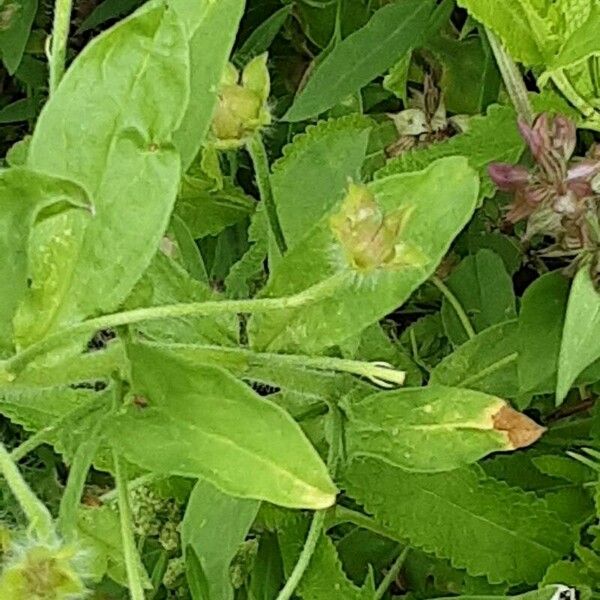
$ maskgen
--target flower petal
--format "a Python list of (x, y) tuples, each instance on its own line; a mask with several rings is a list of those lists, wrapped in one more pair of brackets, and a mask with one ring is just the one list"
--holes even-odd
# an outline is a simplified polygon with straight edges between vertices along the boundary
[(518, 165), (513, 165), (505, 163), (493, 163), (488, 166), (488, 174), (496, 186), (503, 191), (514, 191), (526, 185), (529, 181), (529, 173), (525, 167)]

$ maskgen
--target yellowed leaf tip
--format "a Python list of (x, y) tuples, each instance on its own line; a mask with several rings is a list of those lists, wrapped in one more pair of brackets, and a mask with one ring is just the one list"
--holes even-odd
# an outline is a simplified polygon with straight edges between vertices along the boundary
[(525, 447), (530, 445), (537, 441), (546, 430), (546, 428), (541, 426), (525, 415), (515, 410), (506, 404), (494, 415), (493, 419), (494, 429), (501, 432), (505, 433), (511, 449), (515, 449)]

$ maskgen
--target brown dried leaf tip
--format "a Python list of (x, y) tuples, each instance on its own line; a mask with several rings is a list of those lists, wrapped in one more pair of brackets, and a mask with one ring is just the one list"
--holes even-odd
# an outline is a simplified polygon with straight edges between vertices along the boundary
[(493, 425), (496, 430), (505, 433), (512, 450), (528, 446), (536, 442), (547, 429), (541, 426), (525, 415), (508, 406), (504, 406), (493, 416)]

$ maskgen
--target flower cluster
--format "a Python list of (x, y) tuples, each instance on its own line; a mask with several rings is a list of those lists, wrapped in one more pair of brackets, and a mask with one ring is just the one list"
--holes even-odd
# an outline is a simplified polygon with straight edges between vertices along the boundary
[(532, 154), (535, 164), (531, 170), (524, 166), (499, 163), (489, 165), (488, 171), (491, 178), (500, 190), (514, 193), (514, 198), (505, 219), (513, 223), (533, 216), (538, 225), (533, 232), (541, 231), (559, 237), (560, 233), (578, 238), (579, 247), (585, 246), (587, 241), (585, 218), (590, 208), (590, 201), (595, 199), (594, 179), (600, 172), (600, 157), (593, 150), (587, 158), (572, 158), (576, 143), (576, 127), (572, 121), (561, 115), (551, 117), (545, 113), (539, 115), (532, 126), (520, 120), (519, 129)]

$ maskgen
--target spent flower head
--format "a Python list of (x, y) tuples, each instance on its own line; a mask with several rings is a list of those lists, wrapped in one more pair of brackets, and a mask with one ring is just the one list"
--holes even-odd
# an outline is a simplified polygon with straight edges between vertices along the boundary
[(489, 175), (499, 189), (514, 194), (514, 199), (506, 216), (507, 220), (513, 223), (537, 214), (544, 213), (539, 222), (558, 224), (578, 221), (588, 209), (588, 200), (594, 196), (593, 179), (600, 171), (600, 160), (596, 155), (585, 158), (572, 158), (576, 143), (576, 128), (574, 123), (565, 116), (559, 115), (552, 117), (544, 112), (537, 117), (532, 127), (523, 121), (519, 121), (519, 129), (531, 152), (536, 165), (529, 170), (525, 166), (502, 163), (492, 163), (488, 168)]
[(241, 147), (247, 139), (264, 127), (271, 123), (271, 115), (267, 104), (270, 91), (270, 81), (267, 65), (267, 53), (255, 58), (248, 63), (241, 73), (231, 64), (226, 67), (220, 86), (217, 105), (213, 118), (212, 131), (215, 146), (220, 149), (232, 149)]

